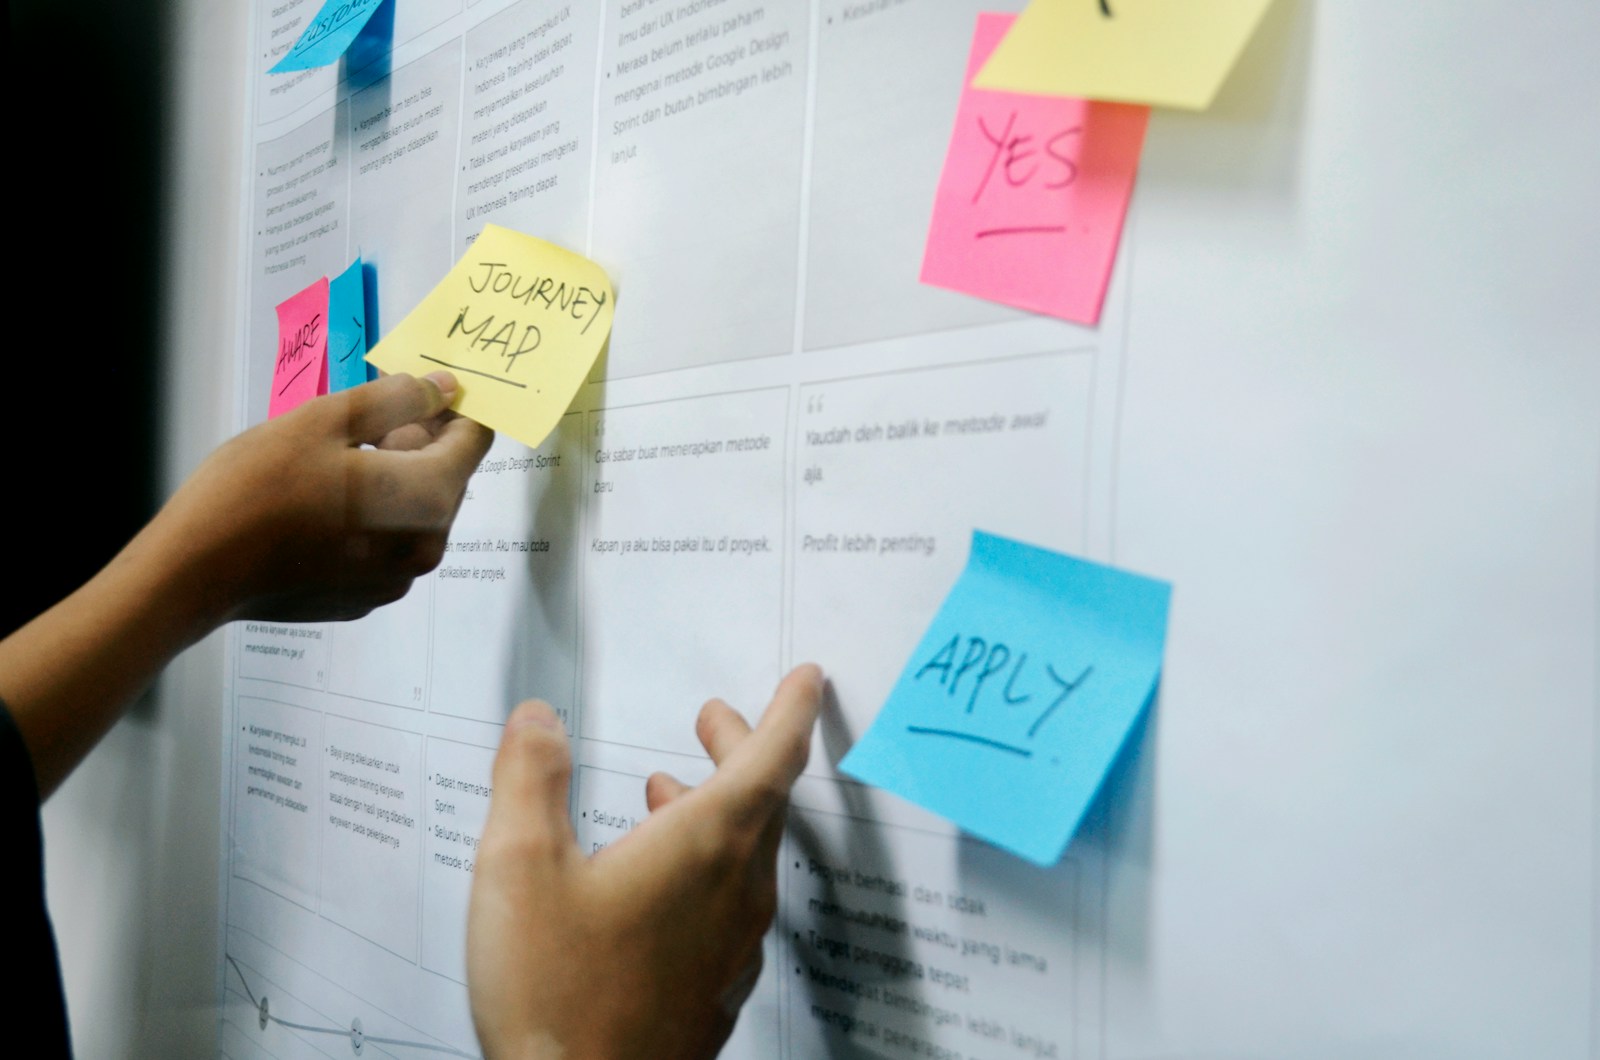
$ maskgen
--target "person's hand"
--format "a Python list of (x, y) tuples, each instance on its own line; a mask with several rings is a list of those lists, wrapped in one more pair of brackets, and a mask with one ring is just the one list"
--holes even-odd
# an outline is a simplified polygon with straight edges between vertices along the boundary
[(230, 618), (249, 617), (302, 620), (356, 617), (403, 595), (414, 578), (437, 565), (466, 484), (493, 439), (489, 430), (445, 411), (456, 388), (453, 376), (438, 373), (419, 380), (400, 374), (316, 400), (230, 440), (211, 455), (144, 529), (89, 583), (0, 643), (0, 691), (28, 747), (41, 796), (53, 791), (135, 696), (173, 656)]
[(152, 527), (186, 540), (191, 553), (208, 572), (204, 582), (214, 621), (246, 617), (294, 620), (355, 618), (404, 595), (414, 578), (437, 567), (469, 477), (489, 448), (492, 432), (446, 410), (457, 388), (453, 375), (441, 371), (422, 378), (396, 374), (311, 402), (243, 433), (218, 449), (177, 492)]
[(590, 1060), (704, 1058), (714, 1056), (731, 1032), (738, 1011), (760, 972), (762, 939), (776, 909), (776, 859), (790, 788), (805, 766), (824, 683), (820, 669), (806, 664), (785, 677), (755, 732), (729, 705), (714, 699), (701, 710), (696, 731), (718, 768), (701, 786), (689, 788), (666, 774), (652, 775), (645, 789), (651, 816), (590, 859), (581, 854), (567, 812), (572, 763), (561, 722), (548, 705), (530, 700), (511, 714), (494, 767), (493, 793), (477, 861), (468, 921), (468, 982), (474, 1020), (487, 1058)]

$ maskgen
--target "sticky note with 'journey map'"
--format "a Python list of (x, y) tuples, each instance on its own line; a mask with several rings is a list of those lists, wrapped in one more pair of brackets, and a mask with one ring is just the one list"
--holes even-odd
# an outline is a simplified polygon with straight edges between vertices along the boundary
[[(1145, 107), (969, 88), (963, 92), (937, 193), (922, 266), (921, 282), (1090, 325), (1098, 323), (1136, 174), (1149, 114)], [(1012, 25), (1013, 15), (980, 14), (966, 71), (969, 80)]]
[(1031, 0), (972, 83), (977, 88), (1196, 109), (1209, 107), (1272, 0)]
[(586, 258), (545, 241), (492, 224), (488, 225), (445, 277), (366, 357), (383, 372), (422, 374), (444, 368), (452, 371), (460, 384), (454, 410), (531, 447), (538, 447), (555, 427), (588, 374), (608, 336), (612, 322), (614, 297), (605, 271)]
[(327, 344), (328, 340), (329, 281), (323, 277), (276, 306), (279, 334), (268, 412), (269, 419), (289, 411), (308, 400), (328, 392)]
[(329, 391), (335, 393), (360, 385), (368, 380), (373, 373), (364, 358), (368, 348), (364, 262), (358, 257), (349, 267), (331, 281), (329, 287), (329, 320), (328, 339)]
[(1154, 693), (1162, 665), (1170, 584), (978, 531), (974, 535), (968, 563), (911, 657), (878, 717), (839, 765), (844, 773), (893, 792), (1038, 865), (1058, 862)]
[(347, 51), (374, 14), (386, 0), (327, 0), (287, 52), (268, 72), (276, 74), (319, 68), (336, 62)]

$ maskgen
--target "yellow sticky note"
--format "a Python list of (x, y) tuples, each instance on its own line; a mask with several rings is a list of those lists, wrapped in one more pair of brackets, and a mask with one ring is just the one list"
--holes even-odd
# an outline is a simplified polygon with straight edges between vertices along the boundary
[(1209, 106), (1272, 0), (1032, 0), (973, 81), (974, 88), (1042, 95), (1055, 95), (1201, 110)]
[(612, 327), (614, 296), (606, 273), (589, 259), (542, 240), (491, 223), (439, 284), (365, 357), (384, 372), (420, 375), (443, 368), (454, 373), (460, 385), (454, 410), (535, 448), (551, 433), (587, 376)]

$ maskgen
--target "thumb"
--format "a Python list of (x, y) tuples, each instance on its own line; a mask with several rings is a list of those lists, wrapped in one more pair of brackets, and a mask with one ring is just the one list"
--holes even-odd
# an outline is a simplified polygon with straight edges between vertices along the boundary
[(482, 838), (486, 851), (510, 846), (523, 857), (556, 861), (578, 850), (567, 809), (572, 763), (562, 721), (548, 704), (533, 699), (519, 705), (508, 720), (493, 768), (493, 792)]
[(458, 385), (451, 373), (440, 371), (418, 378), (405, 374), (389, 375), (343, 392), (347, 396), (346, 413), (346, 432), (350, 442), (376, 444), (393, 430), (434, 416), (446, 409), (457, 393)]

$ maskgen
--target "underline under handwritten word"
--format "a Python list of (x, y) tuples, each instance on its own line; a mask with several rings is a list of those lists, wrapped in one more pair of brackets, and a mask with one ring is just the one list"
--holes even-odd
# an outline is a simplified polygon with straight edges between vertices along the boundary
[(527, 384), (516, 382), (495, 374), (457, 364), (425, 354), (420, 354), (421, 359), (456, 370), (462, 371), (485, 378), (497, 381), (521, 389), (527, 389)]
[(912, 734), (941, 736), (960, 739), (1024, 757), (1031, 757), (1033, 751), (977, 734), (954, 730), (915, 725), (909, 725), (906, 730)]

